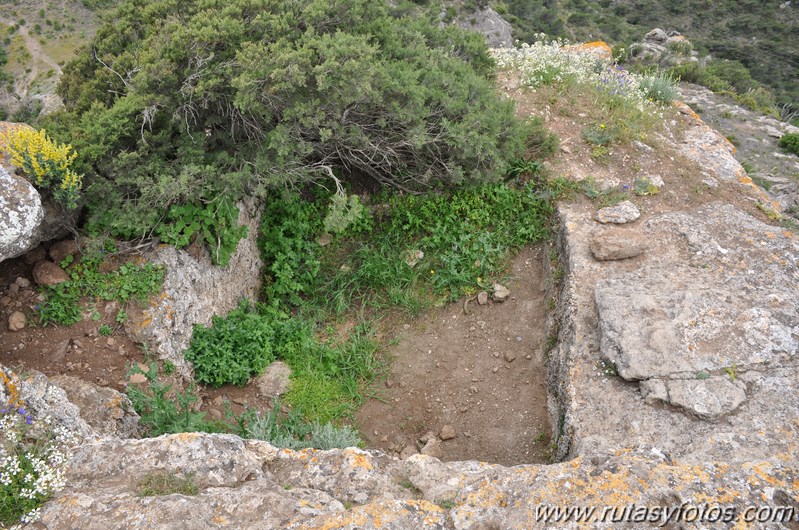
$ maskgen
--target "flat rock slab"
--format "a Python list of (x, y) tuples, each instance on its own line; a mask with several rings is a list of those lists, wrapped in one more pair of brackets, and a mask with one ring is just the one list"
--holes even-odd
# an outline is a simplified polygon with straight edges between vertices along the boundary
[(667, 269), (643, 268), (616, 278), (598, 281), (594, 298), (599, 312), (602, 355), (617, 366), (619, 375), (628, 380), (635, 380), (721, 370), (734, 365), (751, 368), (766, 363), (781, 362), (796, 354), (799, 343), (799, 313), (794, 299), (786, 295), (779, 285), (762, 285), (757, 289), (747, 274), (720, 277), (704, 269), (676, 267)]
[[(66, 487), (42, 507), (41, 524), (51, 530), (78, 528), (84, 529), (221, 528), (296, 529), (338, 528), (371, 530), (442, 529), (487, 529), (574, 528), (573, 522), (541, 522), (542, 509), (550, 507), (605, 506), (662, 506), (677, 510), (683, 504), (732, 506), (740, 512), (748, 505), (775, 506), (795, 505), (794, 488), (799, 475), (795, 466), (756, 461), (738, 466), (709, 462), (694, 465), (671, 463), (662, 455), (624, 455), (600, 459), (580, 458), (554, 465), (523, 465), (510, 468), (475, 462), (443, 462), (420, 454), (402, 461), (376, 452), (352, 448), (327, 451), (306, 450), (300, 451), (280, 450), (262, 441), (241, 439), (231, 435), (187, 433), (142, 440), (107, 440), (78, 448), (67, 472)], [(143, 497), (138, 494), (142, 478), (165, 471), (191, 477), (198, 489), (198, 494)], [(652, 528), (652, 522), (630, 528)]]
[(592, 237), (590, 244), (590, 249), (593, 255), (596, 259), (601, 261), (625, 259), (635, 257), (643, 253), (647, 247), (645, 239), (639, 234), (630, 230), (616, 229), (612, 228), (598, 233)]
[(745, 385), (740, 381), (734, 381), (729, 377), (713, 377), (708, 379), (680, 380), (668, 380), (652, 379), (640, 382), (641, 392), (646, 402), (650, 404), (659, 401), (676, 406), (705, 420), (715, 420), (734, 411), (746, 400)]
[(563, 205), (559, 207), (566, 272), (560, 303), (560, 342), (548, 357), (548, 386), (561, 434), (557, 451), (560, 459), (576, 455), (612, 455), (622, 451), (663, 453), (692, 463), (723, 460), (735, 466), (761, 459), (799, 462), (799, 404), (794, 397), (799, 393), (799, 236), (780, 227), (766, 224), (728, 204), (712, 203), (686, 210), (652, 215), (634, 228), (647, 242), (648, 250), (633, 260), (597, 261), (590, 247), (597, 230), (591, 205)]
[(640, 217), (640, 211), (637, 206), (627, 199), (614, 206), (602, 208), (597, 211), (594, 217), (595, 221), (605, 224), (609, 223), (618, 224), (624, 224), (632, 222), (636, 220)]

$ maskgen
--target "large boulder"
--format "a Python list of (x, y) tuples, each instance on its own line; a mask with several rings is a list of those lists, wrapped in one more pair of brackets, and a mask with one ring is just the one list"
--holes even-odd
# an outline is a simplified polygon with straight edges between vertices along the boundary
[[(279, 450), (264, 442), (223, 435), (188, 433), (143, 440), (109, 440), (82, 447), (70, 463), (66, 488), (43, 507), (40, 524), (49, 529), (107, 529), (200, 528), (317, 529), (321, 528), (402, 530), (574, 528), (574, 522), (556, 518), (547, 511), (572, 506), (609, 506), (614, 517), (623, 518), (622, 511), (632, 506), (660, 506), (671, 511), (628, 528), (670, 527), (676, 521), (695, 522), (704, 505), (732, 507), (724, 523), (738, 521), (746, 506), (794, 506), (797, 469), (789, 463), (781, 464), (757, 462), (737, 467), (709, 461), (696, 465), (672, 462), (662, 455), (636, 456), (623, 454), (605, 459), (578, 459), (553, 465), (524, 465), (511, 468), (475, 462), (443, 462), (421, 454), (401, 461), (378, 452), (352, 448), (327, 451)], [(185, 476), (196, 485), (196, 495), (156, 492), (155, 496), (141, 496), (141, 482), (150, 476)], [(721, 513), (711, 513), (705, 522), (721, 523)], [(598, 523), (603, 515), (599, 512), (591, 520)]]
[(183, 377), (191, 378), (192, 368), (182, 355), (190, 343), (194, 326), (198, 324), (209, 325), (214, 315), (224, 315), (236, 308), (242, 298), (257, 299), (260, 286), (260, 277), (262, 266), (257, 240), (259, 228), (259, 209), (253, 203), (240, 206), (239, 223), (248, 227), (248, 236), (240, 241), (227, 266), (221, 267), (214, 265), (207, 250), (199, 247), (179, 250), (167, 245), (162, 245), (146, 257), (151, 263), (164, 266), (166, 272), (161, 294), (153, 298), (152, 304), (140, 314), (131, 314), (125, 325), (126, 332), (136, 341), (147, 344), (151, 352), (172, 363)]
[(41, 197), (36, 189), (25, 179), (19, 176), (11, 174), (4, 168), (0, 166), (0, 227), (0, 261), (19, 256), (39, 244), (38, 229), (44, 217)]
[(21, 376), (10, 369), (0, 364), (0, 404), (4, 408), (10, 405), (22, 406), (35, 420), (49, 416), (55, 425), (59, 425), (74, 434), (78, 440), (88, 442), (112, 437), (124, 438), (139, 435), (138, 418), (127, 396), (109, 388), (102, 388), (68, 376), (59, 376), (52, 379), (37, 371), (30, 371)]
[(457, 25), (465, 29), (476, 31), (484, 35), (489, 47), (496, 48), (513, 46), (512, 27), (510, 23), (504, 19), (494, 10), (490, 7), (486, 7), (460, 17), (457, 21)]

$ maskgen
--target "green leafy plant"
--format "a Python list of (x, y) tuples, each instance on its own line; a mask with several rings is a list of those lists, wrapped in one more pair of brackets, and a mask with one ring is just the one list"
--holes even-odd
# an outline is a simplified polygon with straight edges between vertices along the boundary
[(216, 432), (220, 430), (226, 430), (221, 426), (206, 422), (202, 412), (194, 410), (194, 405), (198, 399), (191, 385), (187, 390), (173, 389), (173, 385), (162, 382), (159, 378), (157, 363), (149, 362), (147, 371), (142, 371), (136, 364), (130, 368), (129, 374), (143, 373), (146, 377), (146, 383), (140, 387), (132, 384), (127, 386), (126, 392), (135, 410), (140, 417), (140, 423), (146, 430), (146, 434), (152, 438), (162, 434), (188, 432)]
[(799, 156), (799, 133), (787, 133), (782, 136), (779, 141), (779, 147), (789, 152)]
[(275, 310), (264, 308), (271, 313), (269, 317), (253, 312), (247, 301), (242, 301), (237, 309), (233, 310), (225, 317), (214, 316), (210, 328), (200, 324), (195, 326), (190, 346), (184, 354), (186, 359), (193, 363), (197, 381), (214, 387), (228, 384), (245, 385), (251, 376), (261, 373), (275, 358), (274, 348), (275, 332), (270, 320), (285, 320), (287, 316)]
[[(163, 268), (149, 263), (138, 265), (131, 263), (123, 263), (118, 269), (108, 272), (100, 272), (100, 266), (103, 260), (101, 255), (85, 257), (71, 267), (68, 271), (69, 281), (41, 289), (46, 299), (39, 308), (39, 317), (43, 324), (71, 325), (81, 320), (83, 310), (80, 300), (85, 297), (125, 303), (132, 299), (144, 301), (152, 294), (159, 290), (163, 280), (164, 272)], [(117, 315), (117, 323), (122, 323), (127, 314), (122, 309)]]
[(104, 324), (105, 325), (101, 325), (98, 329), (98, 333), (102, 336), (108, 337), (109, 336), (113, 334), (113, 332), (112, 328), (108, 325)]
[(155, 232), (162, 241), (173, 245), (177, 248), (185, 247), (193, 241), (198, 240), (206, 244), (211, 251), (212, 260), (216, 265), (226, 266), (237, 247), (239, 241), (247, 235), (248, 227), (238, 225), (239, 210), (229, 198), (222, 196), (204, 204), (190, 203), (170, 206), (165, 221), (157, 226)]

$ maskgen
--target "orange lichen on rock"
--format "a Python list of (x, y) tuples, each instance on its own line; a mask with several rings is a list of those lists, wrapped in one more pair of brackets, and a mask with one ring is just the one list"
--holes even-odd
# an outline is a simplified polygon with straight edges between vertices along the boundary
[(603, 60), (612, 61), (612, 50), (610, 46), (603, 41), (594, 41), (586, 43), (571, 45), (565, 47), (565, 52), (590, 55)]

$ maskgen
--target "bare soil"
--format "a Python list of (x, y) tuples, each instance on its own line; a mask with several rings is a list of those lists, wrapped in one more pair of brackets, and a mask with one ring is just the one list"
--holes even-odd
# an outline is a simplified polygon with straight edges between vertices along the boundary
[[(37, 305), (43, 300), (36, 287), (31, 274), (32, 265), (25, 264), (23, 257), (0, 263), (0, 363), (22, 372), (26, 370), (37, 370), (49, 376), (64, 374), (80, 378), (88, 382), (124, 391), (128, 366), (133, 363), (145, 361), (145, 355), (140, 345), (130, 340), (113, 320), (121, 307), (116, 302), (102, 302), (95, 305), (101, 319), (93, 320), (88, 316), (73, 326), (42, 326), (38, 324)], [(9, 331), (8, 318), (16, 310), (27, 315), (27, 324), (24, 329), (14, 332)], [(114, 333), (108, 337), (101, 336), (97, 331), (104, 323), (114, 329)], [(16, 282), (19, 277), (29, 280), (30, 286), (19, 288)]]
[(398, 454), (407, 446), (421, 447), (420, 438), (429, 431), (438, 435), (444, 424), (454, 427), (456, 437), (442, 442), (443, 460), (477, 460), (508, 465), (547, 462), (550, 433), (547, 405), (543, 344), (546, 338), (547, 294), (544, 270), (544, 247), (525, 248), (512, 262), (510, 280), (505, 284), (511, 291), (511, 298), (503, 303), (490, 302), (482, 307), (475, 300), (468, 304), (465, 313), (463, 300), (405, 325), (398, 335), (399, 342), (386, 353), (392, 361), (390, 379), (375, 384), (372, 390), (376, 396), (364, 404), (357, 415), (357, 421), (367, 445)]

